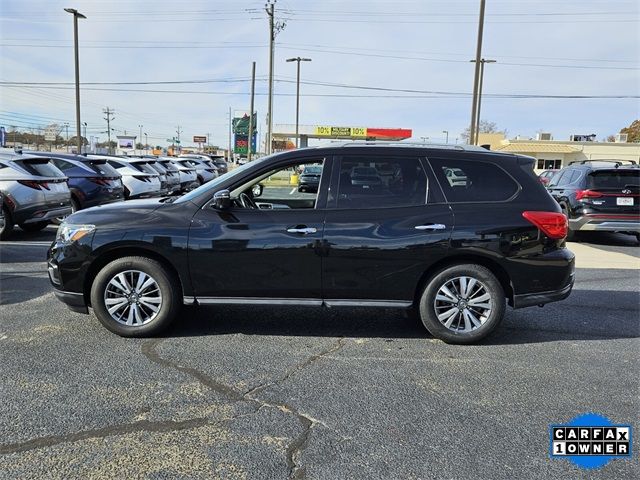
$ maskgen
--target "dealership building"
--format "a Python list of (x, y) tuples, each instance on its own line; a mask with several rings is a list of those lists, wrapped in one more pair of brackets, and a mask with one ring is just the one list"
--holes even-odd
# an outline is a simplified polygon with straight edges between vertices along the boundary
[(572, 135), (568, 141), (553, 140), (551, 134), (545, 133), (538, 134), (536, 139), (507, 139), (503, 133), (479, 134), (479, 145), (489, 145), (492, 150), (515, 153), (530, 156), (537, 159), (535, 167), (537, 171), (562, 168), (575, 161), (607, 159), (640, 161), (640, 143), (627, 143), (625, 135), (619, 134), (614, 142), (601, 142), (593, 141), (594, 135)]

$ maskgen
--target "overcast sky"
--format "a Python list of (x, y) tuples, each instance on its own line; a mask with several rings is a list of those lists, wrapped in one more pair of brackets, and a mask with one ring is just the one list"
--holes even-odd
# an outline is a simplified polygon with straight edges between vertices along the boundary
[[(0, 0), (1, 82), (18, 82), (18, 86), (0, 85), (0, 125), (26, 127), (69, 122), (73, 132), (75, 121), (72, 18), (63, 7), (77, 8), (89, 18), (80, 21), (80, 76), (83, 83), (100, 82), (82, 87), (82, 120), (88, 122), (88, 134), (106, 138), (102, 109), (108, 106), (116, 111), (113, 126), (118, 133), (137, 133), (141, 124), (151, 143), (165, 146), (179, 124), (184, 145), (194, 135), (211, 134), (211, 143), (226, 147), (228, 140), (228, 110), (249, 109), (251, 61), (257, 61), (256, 109), (260, 120), (260, 133), (264, 136), (268, 65), (268, 22), (263, 1), (73, 0)], [(452, 142), (469, 123), (475, 52), (479, 1), (278, 0), (275, 15), (287, 25), (276, 37), (274, 123), (295, 123), (295, 63), (285, 63), (287, 57), (302, 56), (314, 60), (302, 66), (301, 104), (301, 124), (369, 127), (412, 128), (416, 139), (423, 136), (434, 142), (444, 141), (446, 129)], [(551, 132), (556, 139), (567, 139), (570, 134), (597, 134), (601, 139), (640, 118), (638, 98), (543, 98), (550, 96), (640, 96), (640, 2), (633, 0), (607, 1), (487, 0), (483, 57), (497, 60), (497, 64), (486, 65), (482, 117), (509, 131), (509, 135), (535, 136), (537, 131)], [(126, 85), (122, 82), (190, 82), (207, 82)], [(27, 85), (31, 82), (62, 82), (57, 85)]]

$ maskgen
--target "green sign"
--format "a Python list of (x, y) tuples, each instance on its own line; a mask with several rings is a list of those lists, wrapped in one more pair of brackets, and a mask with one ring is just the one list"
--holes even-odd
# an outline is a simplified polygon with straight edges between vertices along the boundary
[[(245, 114), (243, 117), (237, 117), (232, 120), (232, 125), (233, 133), (237, 135), (242, 135), (247, 136), (249, 128), (249, 116)], [(254, 134), (257, 130), (257, 117), (254, 112), (253, 123), (252, 128), (253, 126)]]

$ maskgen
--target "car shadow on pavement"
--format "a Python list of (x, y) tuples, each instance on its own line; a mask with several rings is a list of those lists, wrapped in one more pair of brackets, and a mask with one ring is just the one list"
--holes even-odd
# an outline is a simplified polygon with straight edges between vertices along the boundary
[(52, 288), (46, 272), (41, 269), (34, 269), (34, 270), (14, 272), (6, 272), (0, 273), (0, 305), (7, 305), (26, 302), (35, 298), (40, 297), (52, 291)]
[[(380, 338), (431, 338), (418, 319), (410, 317), (404, 311), (390, 309), (342, 308), (275, 306), (209, 306), (187, 308), (167, 335), (181, 337), (233, 334), (277, 336), (308, 336)], [(544, 308), (534, 307), (518, 310), (507, 309), (505, 320), (496, 331), (477, 345), (499, 345), (587, 340), (602, 340), (624, 338), (634, 338), (640, 336), (639, 301), (638, 292), (626, 291), (596, 292), (592, 290), (575, 290), (567, 301), (547, 304)]]

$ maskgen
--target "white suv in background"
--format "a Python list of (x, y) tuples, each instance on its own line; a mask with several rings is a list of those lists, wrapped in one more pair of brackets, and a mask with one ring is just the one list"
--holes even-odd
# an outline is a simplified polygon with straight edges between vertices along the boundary
[(115, 168), (122, 177), (122, 181), (125, 188), (125, 199), (132, 199), (158, 196), (162, 194), (162, 188), (159, 173), (151, 173), (145, 170), (140, 166), (133, 163), (124, 158), (114, 156), (102, 155), (88, 155), (89, 158), (94, 158), (105, 159), (114, 168)]

